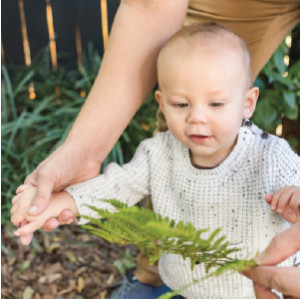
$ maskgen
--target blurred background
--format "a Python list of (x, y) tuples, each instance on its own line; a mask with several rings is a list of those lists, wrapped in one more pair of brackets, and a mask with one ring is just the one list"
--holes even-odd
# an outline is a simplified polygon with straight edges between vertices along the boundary
[[(13, 227), (10, 222), (11, 200), (17, 187), (34, 168), (63, 142), (90, 90), (99, 69), (111, 26), (121, 0), (2, 0), (1, 63), (1, 116), (2, 128), (1, 151), (2, 174), (1, 179), (1, 204), (2, 298), (105, 298), (128, 267), (134, 266), (134, 257), (137, 251), (132, 247), (126, 248), (113, 245), (85, 233), (82, 229), (70, 226), (60, 228), (51, 233), (41, 231), (35, 235), (31, 246), (20, 246), (18, 239), (13, 237)], [(258, 77), (254, 85), (260, 86), (260, 97), (255, 114), (252, 119), (260, 128), (286, 138), (295, 151), (300, 152), (300, 23), (291, 34), (287, 36)], [(103, 167), (112, 160), (122, 164), (130, 159), (140, 141), (152, 135), (155, 129), (157, 105), (152, 92), (114, 147), (104, 163)]]

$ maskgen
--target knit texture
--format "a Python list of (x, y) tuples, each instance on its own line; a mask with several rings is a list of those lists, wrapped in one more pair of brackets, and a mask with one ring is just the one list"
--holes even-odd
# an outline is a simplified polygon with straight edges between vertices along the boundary
[[(109, 164), (103, 174), (89, 181), (73, 185), (66, 189), (76, 201), (80, 214), (97, 217), (85, 204), (94, 205), (98, 207), (111, 209), (110, 204), (104, 204), (100, 199), (116, 199), (130, 205), (134, 205), (145, 196), (151, 194), (154, 211), (178, 221), (192, 222), (196, 228), (223, 228), (222, 233), (226, 235), (232, 246), (242, 249), (238, 254), (238, 258), (251, 258), (259, 251), (264, 250), (274, 236), (290, 226), (278, 213), (272, 212), (264, 199), (264, 195), (268, 193), (272, 194), (280, 188), (291, 185), (300, 186), (300, 157), (294, 153), (286, 141), (275, 136), (262, 133), (255, 125), (248, 127), (244, 126), (240, 129), (237, 142), (232, 152), (220, 165), (212, 169), (197, 169), (190, 162), (189, 149), (183, 145), (169, 132), (159, 133), (153, 138), (143, 141), (139, 146), (131, 162), (121, 167), (114, 163)], [(253, 286), (251, 281), (242, 275), (235, 273), (207, 279), (191, 287), (182, 293), (186, 298), (254, 298)], [(205, 272), (202, 265), (195, 266), (195, 270), (191, 272), (189, 260), (183, 260), (180, 255), (164, 254), (159, 261), (159, 271), (163, 281), (173, 289), (179, 289), (204, 276)], [(292, 265), (294, 259), (290, 258), (280, 265)]]

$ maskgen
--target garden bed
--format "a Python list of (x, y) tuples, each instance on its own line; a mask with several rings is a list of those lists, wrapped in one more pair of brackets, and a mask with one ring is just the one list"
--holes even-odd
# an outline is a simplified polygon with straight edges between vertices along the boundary
[(128, 247), (108, 243), (104, 240), (90, 234), (83, 230), (77, 226), (62, 226), (50, 233), (41, 232), (37, 232), (31, 246), (23, 246), (19, 243), (19, 239), (12, 235), (13, 229), (9, 224), (2, 227), (2, 252), (1, 262), (2, 266), (1, 273), (2, 277), (1, 282), (2, 286), (1, 299), (8, 299), (22, 298), (33, 299), (78, 299), (95, 298), (102, 299), (107, 297), (111, 292), (111, 286), (122, 279), (119, 270), (113, 265), (117, 262), (119, 269), (124, 267), (128, 262), (128, 250), (124, 251), (129, 247), (131, 253), (135, 256), (138, 252), (132, 245)]

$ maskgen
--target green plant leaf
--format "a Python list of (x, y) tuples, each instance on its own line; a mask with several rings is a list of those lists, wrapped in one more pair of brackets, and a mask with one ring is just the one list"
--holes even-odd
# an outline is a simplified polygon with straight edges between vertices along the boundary
[(285, 55), (282, 50), (280, 46), (275, 52), (274, 55), (273, 55), (276, 68), (278, 69), (281, 74), (285, 72), (286, 71), (286, 67), (284, 63), (284, 55)]
[(284, 105), (283, 106), (283, 112), (285, 116), (286, 117), (293, 120), (297, 120), (298, 116), (298, 107), (296, 99), (296, 94), (293, 92), (292, 92), (287, 91), (283, 92)]

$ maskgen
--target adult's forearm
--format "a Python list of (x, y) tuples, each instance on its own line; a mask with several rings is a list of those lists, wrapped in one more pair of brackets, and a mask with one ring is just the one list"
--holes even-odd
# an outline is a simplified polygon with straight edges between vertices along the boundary
[(187, 8), (188, 0), (132, 0), (130, 1), (122, 1), (116, 15), (107, 47), (100, 70), (89, 95), (75, 122), (67, 140), (90, 158), (102, 162), (105, 158), (147, 95), (156, 83), (156, 59), (160, 49), (168, 39), (182, 26)]

